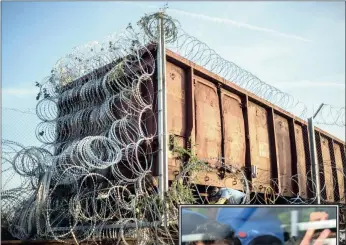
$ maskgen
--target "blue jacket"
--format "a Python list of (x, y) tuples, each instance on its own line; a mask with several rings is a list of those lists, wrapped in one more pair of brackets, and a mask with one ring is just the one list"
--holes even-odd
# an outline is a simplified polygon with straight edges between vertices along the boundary
[[(232, 228), (243, 245), (247, 245), (254, 239), (257, 237), (266, 235), (276, 237), (284, 244), (284, 232), (281, 226), (282, 224), (278, 218), (270, 214), (270, 209), (266, 208), (254, 208), (250, 207), (244, 208), (231, 208), (223, 207), (219, 209), (216, 218), (218, 222), (223, 223), (228, 225)], [(243, 232), (247, 235), (244, 237), (239, 236), (239, 232)]]

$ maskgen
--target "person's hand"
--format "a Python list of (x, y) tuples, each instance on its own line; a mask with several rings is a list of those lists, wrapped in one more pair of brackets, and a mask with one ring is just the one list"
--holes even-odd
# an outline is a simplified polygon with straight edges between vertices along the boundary
[[(310, 214), (310, 222), (314, 222), (318, 221), (327, 220), (328, 218), (328, 214), (325, 212), (314, 212)], [(301, 245), (310, 245), (312, 241), (313, 236), (315, 232), (315, 229), (308, 229), (303, 239), (300, 244)], [(329, 229), (325, 229), (320, 235), (317, 239), (313, 245), (323, 245), (324, 240), (329, 236), (331, 232)]]

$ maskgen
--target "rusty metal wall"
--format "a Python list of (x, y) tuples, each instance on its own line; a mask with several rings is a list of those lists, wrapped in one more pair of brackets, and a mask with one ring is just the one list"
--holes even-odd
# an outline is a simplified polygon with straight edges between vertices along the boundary
[[(284, 195), (289, 196), (295, 193), (303, 197), (310, 197), (312, 184), (308, 181), (311, 177), (311, 170), (307, 123), (301, 119), (264, 100), (181, 57), (167, 49), (167, 83), (168, 133), (178, 138), (181, 145), (187, 145), (189, 138), (196, 147), (197, 156), (202, 159), (208, 159), (209, 165), (216, 166), (220, 163), (215, 158), (225, 158), (230, 163), (246, 169), (253, 188), (258, 187), (257, 191), (262, 191), (267, 187), (271, 187)], [(343, 171), (346, 165), (345, 146), (344, 142), (317, 128), (316, 135), (318, 156), (321, 166), (321, 183), (326, 184), (322, 193), (327, 201), (345, 203), (346, 180)], [(208, 173), (208, 181), (203, 174), (196, 179), (196, 183), (218, 186), (225, 185), (229, 187), (238, 188), (232, 180), (220, 182), (216, 173)], [(179, 171), (179, 164), (171, 154), (169, 159), (170, 179), (174, 177), (173, 173)], [(257, 166), (257, 176), (253, 176), (248, 172), (252, 165)]]
[(249, 123), (249, 130), (250, 134), (249, 134), (251, 145), (250, 153), (251, 157), (251, 164), (257, 166), (257, 177), (253, 178), (252, 181), (254, 186), (264, 187), (265, 188), (271, 185), (270, 181), (271, 177), (271, 162), (272, 156), (270, 150), (270, 141), (268, 127), (268, 114), (266, 110), (262, 107), (251, 102), (249, 102), (248, 105)]
[[(311, 171), (311, 167), (309, 151), (309, 147), (307, 137), (307, 131), (308, 130), (304, 131), (304, 126), (297, 124), (295, 124), (295, 139), (296, 143), (297, 161), (297, 173), (308, 173), (308, 171)], [(309, 196), (309, 188), (307, 184), (308, 177), (307, 174), (298, 174), (297, 183), (299, 187), (299, 195), (303, 197), (304, 198), (308, 198)]]
[(209, 162), (211, 166), (216, 166), (217, 160), (211, 158), (218, 158), (218, 159), (222, 157), (221, 148), (221, 138), (222, 134), (221, 127), (220, 106), (218, 98), (217, 88), (210, 82), (200, 77), (196, 76), (195, 78), (195, 90), (194, 94), (195, 98), (195, 142), (198, 146), (196, 149), (197, 156), (202, 159), (212, 159)]

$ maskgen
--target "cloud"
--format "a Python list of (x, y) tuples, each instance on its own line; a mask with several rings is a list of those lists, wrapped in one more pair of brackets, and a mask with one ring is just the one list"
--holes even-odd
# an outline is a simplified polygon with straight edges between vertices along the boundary
[(24, 96), (31, 95), (35, 95), (40, 91), (36, 88), (3, 88), (2, 91), (3, 95), (7, 95)]
[(277, 31), (267, 28), (260, 27), (240, 22), (229, 19), (213, 17), (201, 14), (193, 13), (175, 9), (168, 8), (170, 9), (167, 9), (167, 12), (173, 12), (191, 17), (205, 20), (210, 21), (217, 23), (221, 23), (228, 24), (235, 26), (239, 28), (243, 28), (255, 31), (270, 33), (279, 36), (305, 42), (312, 42), (312, 41), (303, 37), (291, 34), (289, 34)]
[[(3, 88), (2, 91), (2, 107), (13, 108), (19, 109), (20, 108), (35, 108), (37, 103), (36, 96), (39, 92), (39, 88), (35, 87), (34, 86), (30, 87), (28, 85), (24, 86), (11, 87)], [(3, 111), (3, 115), (10, 111)]]
[(279, 82), (275, 84), (276, 87), (285, 88), (293, 88), (291, 87), (300, 88), (327, 88), (344, 89), (345, 91), (345, 85), (344, 83), (330, 82), (325, 82), (321, 81), (315, 82), (314, 81), (302, 80), (303, 81), (291, 82)]
[[(228, 24), (235, 26), (239, 28), (243, 28), (255, 31), (270, 33), (279, 36), (300, 41), (307, 42), (312, 42), (312, 40), (296, 35), (284, 33), (271, 29), (257, 26), (232, 20), (230, 19), (213, 17), (201, 14), (194, 13), (180, 10), (171, 8), (169, 8), (165, 11), (175, 13), (191, 17), (205, 20), (210, 21), (217, 23), (221, 23)], [(159, 7), (154, 5), (147, 5), (130, 2), (122, 2), (122, 4), (125, 4), (135, 6), (141, 8), (146, 8), (159, 10)]]

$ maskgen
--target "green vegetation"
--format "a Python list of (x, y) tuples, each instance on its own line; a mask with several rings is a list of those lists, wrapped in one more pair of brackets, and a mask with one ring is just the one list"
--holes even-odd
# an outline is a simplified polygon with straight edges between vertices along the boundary
[[(169, 190), (168, 196), (170, 200), (177, 204), (192, 204), (196, 202), (193, 191), (193, 189), (190, 183), (199, 171), (207, 171), (209, 168), (207, 163), (203, 161), (199, 160), (194, 151), (195, 146), (186, 148), (178, 145), (178, 143), (175, 137), (170, 137), (170, 144), (172, 153), (174, 157), (180, 161), (180, 171), (177, 177), (173, 182)], [(189, 176), (189, 179), (185, 178)]]

